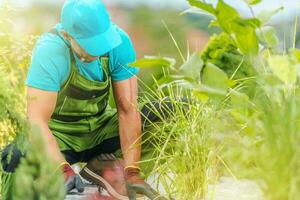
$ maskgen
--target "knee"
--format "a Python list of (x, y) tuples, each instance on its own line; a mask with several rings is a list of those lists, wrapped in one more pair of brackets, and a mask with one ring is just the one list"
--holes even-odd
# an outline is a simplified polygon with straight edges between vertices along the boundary
[(14, 144), (10, 144), (4, 149), (1, 155), (1, 161), (2, 167), (5, 172), (15, 172), (15, 170), (18, 166), (20, 163), (20, 161), (23, 156), (20, 150), (18, 150)]

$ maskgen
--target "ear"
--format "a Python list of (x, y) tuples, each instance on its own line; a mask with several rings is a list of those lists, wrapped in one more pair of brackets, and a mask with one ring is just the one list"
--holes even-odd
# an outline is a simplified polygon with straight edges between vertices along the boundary
[(71, 40), (71, 36), (66, 32), (63, 30), (61, 30), (61, 33), (65, 39), (70, 41)]

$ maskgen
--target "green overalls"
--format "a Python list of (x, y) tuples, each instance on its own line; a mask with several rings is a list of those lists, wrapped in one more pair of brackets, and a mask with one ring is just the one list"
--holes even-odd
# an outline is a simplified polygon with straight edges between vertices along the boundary
[(111, 85), (111, 81), (108, 57), (100, 57), (103, 69), (104, 77), (103, 82), (93, 81), (89, 80), (80, 74), (73, 61), (69, 77), (62, 87), (61, 90), (58, 94), (57, 102), (55, 110), (49, 122), (49, 127), (57, 141), (61, 151), (68, 150), (72, 150), (78, 152), (93, 148), (103, 140), (118, 136), (118, 121), (116, 109), (113, 109), (108, 105), (109, 93)]

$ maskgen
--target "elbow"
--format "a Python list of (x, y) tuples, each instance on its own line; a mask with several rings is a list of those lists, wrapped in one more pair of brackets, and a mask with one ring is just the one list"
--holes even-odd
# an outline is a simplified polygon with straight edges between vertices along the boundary
[(49, 117), (35, 115), (33, 114), (27, 113), (27, 118), (30, 124), (35, 125), (42, 126), (46, 126), (44, 125), (48, 126), (48, 123), (50, 119), (49, 118)]

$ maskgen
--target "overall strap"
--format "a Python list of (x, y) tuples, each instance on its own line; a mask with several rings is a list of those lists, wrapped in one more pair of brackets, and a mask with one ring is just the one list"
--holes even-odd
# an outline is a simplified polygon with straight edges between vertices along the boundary
[(53, 28), (48, 32), (51, 33), (60, 37), (66, 45), (66, 47), (67, 45), (69, 49), (71, 49), (70, 46), (71, 45), (67, 43), (64, 39), (57, 31), (55, 28)]
[(108, 76), (110, 77), (110, 71), (109, 64), (110, 66), (109, 61), (109, 55), (108, 53), (106, 54), (105, 55), (100, 57), (101, 64), (103, 68), (103, 70), (106, 70)]

